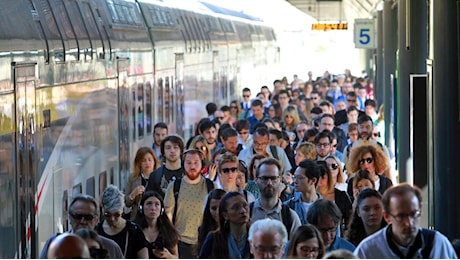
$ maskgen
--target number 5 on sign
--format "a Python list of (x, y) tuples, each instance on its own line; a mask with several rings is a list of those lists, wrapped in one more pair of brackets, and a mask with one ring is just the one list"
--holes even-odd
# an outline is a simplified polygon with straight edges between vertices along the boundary
[(375, 25), (375, 20), (373, 19), (355, 19), (354, 30), (354, 39), (355, 47), (358, 48), (372, 49), (376, 48)]

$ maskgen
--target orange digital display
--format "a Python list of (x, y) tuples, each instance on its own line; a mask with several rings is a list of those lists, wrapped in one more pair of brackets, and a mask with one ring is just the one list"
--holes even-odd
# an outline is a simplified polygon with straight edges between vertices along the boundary
[(312, 30), (319, 30), (323, 31), (334, 30), (347, 30), (348, 28), (348, 23), (315, 23), (317, 24), (312, 24)]

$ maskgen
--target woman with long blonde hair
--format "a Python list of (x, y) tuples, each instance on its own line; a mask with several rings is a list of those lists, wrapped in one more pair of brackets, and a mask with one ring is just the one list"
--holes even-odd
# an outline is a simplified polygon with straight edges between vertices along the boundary
[(297, 124), (300, 122), (300, 118), (296, 107), (292, 105), (288, 105), (284, 110), (283, 113), (284, 129), (291, 132), (295, 132)]

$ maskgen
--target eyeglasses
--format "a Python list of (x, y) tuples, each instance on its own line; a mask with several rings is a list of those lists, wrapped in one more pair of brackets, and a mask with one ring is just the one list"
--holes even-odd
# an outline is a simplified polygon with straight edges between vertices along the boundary
[(373, 133), (373, 136), (376, 137), (380, 137), (380, 133)]
[(355, 98), (354, 100), (350, 99), (349, 99), (347, 99), (347, 102), (356, 102)]
[(334, 170), (338, 169), (339, 165), (338, 167), (338, 164), (334, 163), (330, 164), (328, 164), (328, 166), (329, 168)]
[(257, 253), (260, 254), (268, 253), (275, 254), (275, 255), (280, 253), (282, 248), (282, 246), (271, 246), (273, 247), (257, 246), (253, 245), (254, 248)]
[(250, 97), (250, 95), (243, 95), (243, 97)]
[(259, 143), (255, 141), (253, 143), (254, 147), (256, 147), (265, 146), (269, 144), (267, 143)]
[(117, 218), (121, 217), (121, 213), (117, 212), (115, 213), (111, 213), (105, 212), (104, 215), (105, 218), (110, 218), (112, 217)]
[(70, 212), (69, 211), (69, 215), (75, 220), (82, 220), (82, 219), (86, 221), (91, 221), (96, 217), (95, 215), (87, 214), (81, 214)]
[(330, 146), (330, 143), (317, 143), (316, 146), (320, 148), (325, 148)]
[(337, 230), (338, 229), (336, 225), (335, 227), (327, 228), (318, 228), (318, 230), (322, 233), (335, 233)]
[(222, 172), (225, 174), (229, 174), (231, 171), (231, 173), (235, 173), (238, 169), (237, 167), (233, 167), (229, 168), (222, 168)]
[(299, 248), (303, 253), (309, 254), (313, 253), (317, 253), (319, 252), (319, 248), (317, 247), (311, 247), (303, 246)]
[(369, 164), (373, 162), (373, 158), (369, 157), (370, 158), (364, 158), (358, 161), (359, 165), (364, 165), (365, 163)]
[(217, 119), (222, 120), (224, 119), (223, 115), (222, 117), (216, 117)]
[(270, 181), (275, 182), (281, 177), (279, 176), (261, 176), (256, 178), (258, 179), (262, 182), (266, 182), (265, 183), (269, 181), (267, 180), (272, 180)]
[(249, 134), (249, 131), (242, 131), (238, 133), (241, 135), (245, 135)]
[(394, 218), (397, 222), (401, 222), (407, 218), (411, 218), (409, 219), (414, 220), (421, 216), (421, 212), (420, 210), (416, 210), (408, 214), (403, 214), (393, 215), (389, 213), (387, 214)]
[(238, 107), (236, 106), (230, 106), (231, 109), (238, 109)]
[(336, 148), (338, 145), (339, 144), (336, 144), (332, 145), (332, 147)]

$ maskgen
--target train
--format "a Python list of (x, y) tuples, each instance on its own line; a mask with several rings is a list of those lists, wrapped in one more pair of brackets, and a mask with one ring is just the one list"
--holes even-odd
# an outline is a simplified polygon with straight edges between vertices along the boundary
[(275, 29), (256, 17), (201, 1), (121, 0), (1, 0), (0, 5), (0, 231), (0, 258), (36, 258), (48, 237), (55, 233), (69, 230), (68, 206), (74, 194), (85, 193), (98, 198), (108, 184), (114, 184), (123, 189), (132, 168), (132, 160), (137, 149), (142, 146), (151, 146), (153, 142), (153, 126), (155, 122), (167, 122), (170, 133), (177, 133), (186, 139), (192, 135), (195, 123), (206, 115), (205, 104), (212, 101), (221, 106), (239, 98), (244, 81), (270, 82), (280, 63), (280, 50)]

